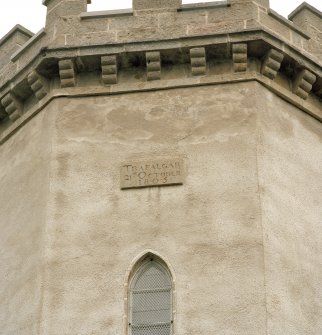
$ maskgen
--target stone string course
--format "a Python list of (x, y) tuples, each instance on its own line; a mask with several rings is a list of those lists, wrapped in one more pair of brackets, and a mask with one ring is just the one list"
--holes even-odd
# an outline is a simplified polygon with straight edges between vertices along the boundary
[[(43, 31), (26, 41), (26, 45), (17, 50), (13, 49), (12, 59), (5, 64), (0, 72), (0, 132), (8, 128), (35, 104), (44, 99), (51, 89), (56, 89), (59, 81), (61, 89), (67, 89), (81, 85), (88, 88), (105, 86), (107, 90), (110, 85), (124, 85), (130, 73), (134, 74), (138, 91), (142, 81), (160, 81), (160, 87), (177, 78), (169, 76), (169, 69), (183, 66), (191, 68), (185, 74), (186, 78), (213, 75), (212, 71), (216, 71), (217, 64), (225, 64), (222, 76), (230, 77), (232, 73), (237, 74), (253, 70), (266, 77), (273, 83), (288, 82), (289, 93), (313, 103), (322, 98), (321, 36), (312, 33), (312, 24), (309, 28), (296, 22), (303, 22), (304, 11), (308, 11), (313, 23), (319, 28), (322, 22), (319, 11), (309, 11), (305, 6), (291, 16), (294, 23), (280, 18), (269, 10), (267, 1), (221, 1), (207, 4), (181, 5), (180, 1), (175, 2), (151, 1), (135, 1), (134, 10), (88, 13), (84, 12), (84, 0), (75, 0), (80, 3), (79, 12), (68, 8), (68, 0), (62, 0), (55, 10), (49, 10), (47, 14), (47, 25)], [(97, 81), (90, 84), (82, 84), (79, 78), (83, 72), (99, 73)], [(0, 45), (0, 56), (3, 46), (18, 38), (13, 30)], [(144, 67), (146, 75), (140, 75)], [(270, 33), (274, 29), (279, 35)], [(47, 1), (47, 6), (51, 6), (51, 1)]]

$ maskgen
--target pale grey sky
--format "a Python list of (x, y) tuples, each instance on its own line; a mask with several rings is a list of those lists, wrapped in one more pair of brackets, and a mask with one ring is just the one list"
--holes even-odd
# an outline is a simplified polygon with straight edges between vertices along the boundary
[[(6, 34), (10, 29), (18, 23), (35, 33), (41, 29), (45, 23), (45, 17), (46, 9), (42, 4), (42, 0), (12, 0), (8, 1), (5, 1), (5, 5), (2, 6), (0, 13), (0, 38)], [(88, 11), (95, 11), (113, 9), (130, 8), (133, 0), (92, 0), (92, 4), (88, 6)], [(270, 7), (282, 15), (286, 16), (291, 12), (304, 1), (302, 0), (270, 0)], [(307, 2), (321, 11), (322, 11), (322, 0), (308, 0)], [(196, 0), (183, 0), (183, 3), (210, 2), (215, 0), (204, 0), (200, 1)]]

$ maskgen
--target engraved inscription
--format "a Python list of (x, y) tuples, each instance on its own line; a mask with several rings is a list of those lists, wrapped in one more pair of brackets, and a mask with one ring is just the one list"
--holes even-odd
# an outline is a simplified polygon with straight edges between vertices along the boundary
[(124, 163), (121, 167), (121, 189), (136, 188), (156, 186), (171, 185), (176, 185), (183, 184), (183, 159), (165, 159), (163, 160), (144, 161), (138, 162), (132, 162)]

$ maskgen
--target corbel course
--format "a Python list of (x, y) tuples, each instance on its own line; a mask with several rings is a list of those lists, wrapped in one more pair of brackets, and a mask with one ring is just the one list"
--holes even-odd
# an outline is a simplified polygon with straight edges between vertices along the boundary
[(34, 70), (28, 75), (27, 79), (30, 86), (36, 97), (39, 101), (45, 97), (48, 93), (49, 89), (48, 88), (48, 84), (45, 78), (42, 77), (38, 72)]
[(66, 59), (68, 60), (60, 60), (59, 63), (59, 72), (61, 84), (61, 88), (71, 87), (75, 87), (76, 85), (76, 70), (75, 68), (74, 61), (70, 59)]
[(15, 121), (16, 120), (22, 115), (23, 111), (23, 105), (18, 99), (12, 92), (10, 92), (2, 98), (1, 103), (3, 106), (11, 121)]
[(280, 52), (274, 49), (270, 49), (264, 59), (261, 70), (261, 73), (267, 77), (273, 80), (275, 79), (280, 68), (284, 57), (283, 53)]
[(102, 56), (101, 59), (102, 76), (102, 80), (105, 85), (108, 85), (117, 84), (117, 75), (118, 71), (117, 64), (117, 56), (115, 55), (108, 55), (106, 56)]
[(315, 75), (309, 71), (305, 69), (304, 68), (297, 76), (294, 82), (293, 89), (293, 93), (297, 95), (303, 99), (307, 99), (308, 96), (312, 89), (312, 87), (316, 80), (317, 79)]
[(247, 69), (247, 44), (245, 43), (240, 43), (236, 44), (233, 44), (232, 46), (232, 50), (233, 62), (234, 72), (245, 72)]
[(161, 59), (160, 52), (158, 51), (154, 51), (150, 52), (146, 52), (146, 57), (147, 75), (147, 79), (148, 81), (155, 80), (160, 80), (161, 78)]
[(190, 49), (191, 68), (191, 72), (193, 76), (198, 76), (205, 75), (206, 73), (206, 54), (204, 46), (199, 48), (196, 48)]

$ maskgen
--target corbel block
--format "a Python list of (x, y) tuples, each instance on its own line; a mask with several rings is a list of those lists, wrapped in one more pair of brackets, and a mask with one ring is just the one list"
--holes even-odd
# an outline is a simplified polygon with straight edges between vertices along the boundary
[(303, 99), (307, 99), (308, 96), (312, 89), (312, 87), (316, 80), (317, 79), (315, 75), (309, 71), (305, 69), (304, 68), (297, 76), (294, 82), (293, 89), (293, 93), (297, 95)]
[(247, 69), (247, 44), (245, 43), (240, 43), (236, 44), (233, 44), (232, 47), (233, 64), (234, 68), (234, 72), (245, 72)]
[(61, 84), (61, 88), (70, 87), (75, 87), (76, 85), (76, 71), (74, 61), (70, 59), (66, 59), (68, 60), (63, 60), (59, 61), (59, 71)]
[(108, 85), (117, 84), (117, 75), (118, 71), (117, 64), (117, 56), (115, 55), (108, 55), (106, 56), (102, 56), (101, 59), (102, 76), (102, 80), (105, 85)]
[(8, 115), (5, 111), (5, 110), (1, 104), (0, 105), (0, 121), (6, 118)]
[(22, 115), (23, 111), (23, 105), (19, 100), (14, 94), (10, 92), (1, 99), (1, 103), (9, 117), (11, 121), (15, 121), (16, 120)]
[(45, 97), (48, 93), (49, 90), (47, 80), (41, 76), (38, 72), (34, 70), (28, 75), (27, 79), (30, 86), (36, 97), (39, 101)]
[(274, 49), (270, 49), (264, 59), (262, 66), (261, 73), (265, 76), (273, 80), (275, 79), (280, 68), (284, 57), (283, 53), (280, 52)]
[(191, 68), (191, 72), (193, 76), (201, 76), (206, 74), (206, 54), (204, 46), (199, 48), (196, 48), (190, 49)]
[(161, 78), (161, 59), (160, 52), (158, 51), (154, 51), (150, 52), (146, 52), (146, 56), (147, 76), (147, 80), (149, 81), (156, 80), (160, 80)]

